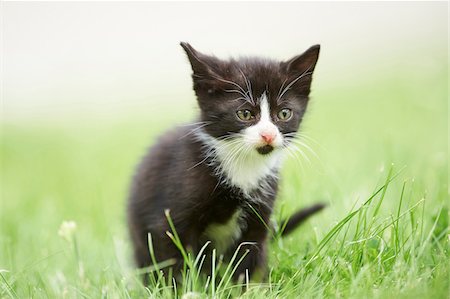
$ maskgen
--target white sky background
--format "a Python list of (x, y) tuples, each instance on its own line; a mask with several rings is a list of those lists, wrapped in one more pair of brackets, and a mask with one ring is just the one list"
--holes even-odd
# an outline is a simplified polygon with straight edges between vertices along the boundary
[(189, 64), (179, 45), (179, 41), (187, 41), (200, 51), (223, 57), (245, 55), (259, 55), (279, 59), (287, 59), (302, 52), (312, 45), (320, 43), (322, 47), (316, 75), (327, 88), (394, 67), (410, 67), (412, 71), (441, 63), (447, 54), (447, 40), (448, 4), (444, 2), (358, 2), (317, 2), (313, 3), (301, 2), (200, 3), (112, 2), (83, 3), (53, 2), (2, 2), (2, 117), (8, 119), (52, 116), (77, 111), (120, 111), (130, 107), (138, 109), (160, 102), (193, 101)]

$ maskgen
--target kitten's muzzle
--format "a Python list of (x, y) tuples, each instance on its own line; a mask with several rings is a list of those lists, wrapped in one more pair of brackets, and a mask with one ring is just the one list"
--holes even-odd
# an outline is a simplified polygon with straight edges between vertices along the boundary
[(261, 132), (259, 133), (261, 142), (261, 146), (257, 147), (256, 149), (260, 155), (266, 155), (268, 154), (274, 150), (274, 145), (277, 134), (278, 133), (274, 132), (266, 130), (266, 131)]

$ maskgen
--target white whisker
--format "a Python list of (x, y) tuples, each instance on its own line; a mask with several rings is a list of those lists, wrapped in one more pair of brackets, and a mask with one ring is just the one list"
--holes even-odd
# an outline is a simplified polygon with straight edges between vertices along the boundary
[(205, 123), (191, 130), (187, 133), (179, 138), (179, 140), (180, 140), (198, 131), (202, 129), (206, 126), (211, 124), (211, 122), (205, 122)]

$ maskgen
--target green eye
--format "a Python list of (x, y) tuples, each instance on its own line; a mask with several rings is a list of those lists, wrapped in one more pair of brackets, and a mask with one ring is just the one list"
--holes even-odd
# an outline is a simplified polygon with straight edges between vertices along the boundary
[(292, 110), (288, 108), (282, 108), (278, 113), (278, 118), (281, 120), (286, 121), (290, 119), (292, 115)]
[(238, 110), (236, 113), (239, 119), (244, 121), (248, 121), (254, 118), (250, 110), (246, 109), (242, 110)]

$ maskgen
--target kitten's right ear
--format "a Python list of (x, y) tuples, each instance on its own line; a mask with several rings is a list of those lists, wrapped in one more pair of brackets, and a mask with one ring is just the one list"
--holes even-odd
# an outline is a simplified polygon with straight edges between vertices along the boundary
[(185, 42), (181, 42), (180, 45), (182, 46), (186, 53), (190, 62), (194, 74), (194, 78), (213, 78), (218, 76), (213, 69), (214, 61), (216, 58), (201, 53), (194, 49), (190, 44)]
[(290, 73), (298, 74), (307, 73), (311, 73), (314, 71), (319, 55), (320, 49), (320, 45), (313, 45), (303, 53), (282, 64), (286, 69)]
[(297, 92), (304, 96), (308, 96), (310, 92), (313, 71), (314, 71), (319, 55), (320, 49), (320, 45), (314, 45), (308, 49), (303, 53), (285, 62), (281, 62), (281, 66), (292, 79), (290, 85), (297, 90)]

